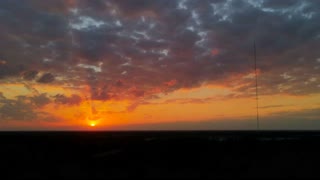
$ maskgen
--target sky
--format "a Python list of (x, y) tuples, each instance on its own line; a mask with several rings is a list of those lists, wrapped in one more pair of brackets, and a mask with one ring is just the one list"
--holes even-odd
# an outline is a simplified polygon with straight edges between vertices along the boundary
[(58, 0), (51, 1), (35, 0), (0, 0), (0, 130), (249, 130), (256, 129), (256, 98), (253, 43), (256, 42), (260, 129), (284, 130), (320, 130), (320, 1), (316, 0), (138, 0)]

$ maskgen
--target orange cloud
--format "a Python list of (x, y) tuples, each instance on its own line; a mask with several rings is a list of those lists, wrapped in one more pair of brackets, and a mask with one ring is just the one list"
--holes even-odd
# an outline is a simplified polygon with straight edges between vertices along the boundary
[(176, 85), (177, 84), (177, 80), (173, 79), (174, 80), (171, 80), (167, 82), (163, 83), (166, 85), (170, 87)]

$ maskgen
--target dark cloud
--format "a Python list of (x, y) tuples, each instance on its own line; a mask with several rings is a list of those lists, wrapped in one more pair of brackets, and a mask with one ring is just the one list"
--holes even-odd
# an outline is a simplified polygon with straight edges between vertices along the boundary
[(76, 95), (74, 94), (69, 97), (66, 96), (62, 94), (58, 94), (54, 96), (54, 99), (55, 103), (59, 104), (68, 105), (79, 105), (81, 103), (82, 99), (79, 95)]
[(30, 81), (30, 80), (34, 80), (38, 74), (38, 72), (34, 70), (30, 70), (32, 71), (28, 71), (24, 73), (23, 74), (23, 79)]
[(0, 64), (0, 79), (7, 77), (15, 77), (20, 75), (20, 73), (21, 73), (25, 70), (25, 66), (22, 64), (16, 65)]
[(4, 120), (2, 121), (9, 120), (25, 121), (40, 120), (56, 120), (56, 118), (52, 115), (45, 112), (43, 112), (39, 109), (49, 103), (50, 103), (50, 101), (46, 96), (45, 94), (40, 94), (42, 95), (32, 97), (22, 96), (18, 96), (14, 99), (7, 99), (1, 92), (0, 94), (0, 120)]
[(0, 2), (0, 51), (0, 58), (6, 61), (6, 67), (0, 67), (0, 76), (20, 76), (20, 73), (24, 71), (31, 71), (34, 69), (38, 69), (42, 71), (46, 71), (49, 69), (56, 71), (60, 71), (65, 65), (56, 63), (54, 61), (62, 60), (67, 63), (70, 55), (70, 47), (71, 43), (69, 39), (67, 18), (63, 12), (63, 6), (67, 6), (61, 0), (44, 3), (42, 1), (36, 0), (21, 2), (14, 0), (4, 0)]
[(2, 92), (0, 92), (0, 120), (6, 121), (4, 120), (27, 121), (32, 121), (36, 120), (43, 121), (59, 121), (62, 119), (56, 117), (52, 114), (43, 111), (43, 108), (47, 105), (54, 103), (58, 105), (67, 105), (69, 106), (78, 105), (82, 102), (82, 98), (79, 96), (74, 94), (70, 96), (67, 96), (62, 94), (58, 94), (53, 97), (48, 96), (46, 93), (36, 94), (32, 96), (18, 96), (14, 98), (9, 99), (4, 96)]
[(283, 1), (271, 0), (265, 0), (267, 1), (263, 1), (263, 5), (266, 7), (271, 8), (281, 8), (279, 9), (284, 8), (291, 7), (299, 3), (299, 1), (295, 0), (287, 0)]
[(20, 101), (14, 101), (16, 102), (9, 103), (5, 103), (0, 109), (0, 115), (2, 120), (34, 120), (37, 116), (36, 114), (29, 105), (25, 103)]
[[(21, 77), (21, 72), (24, 80), (36, 79), (40, 83), (45, 83), (68, 84), (74, 88), (86, 85), (90, 86), (90, 98), (97, 100), (124, 99), (138, 100), (147, 99), (161, 93), (166, 94), (178, 89), (198, 87), (206, 83), (221, 84), (230, 87), (243, 96), (253, 96), (254, 79), (242, 78), (253, 71), (253, 40), (257, 41), (258, 67), (261, 73), (259, 79), (261, 94), (285, 94), (305, 95), (319, 92), (319, 82), (320, 54), (318, 50), (320, 34), (320, 17), (318, 1), (280, 0), (243, 1), (215, 0), (192, 1), (188, 0), (157, 0), (153, 1), (143, 0), (134, 1), (98, 0), (54, 1), (46, 2), (35, 0), (22, 2), (15, 0), (2, 0), (0, 4), (0, 58), (8, 63), (0, 65), (0, 78), (11, 77)], [(171, 87), (166, 84), (174, 79), (175, 83)], [(48, 72), (37, 78), (37, 72)], [(59, 74), (59, 78), (55, 78), (52, 74)]]
[(46, 93), (42, 93), (42, 94), (36, 96), (30, 97), (31, 102), (35, 103), (33, 104), (36, 105), (38, 107), (42, 107), (50, 103), (51, 103), (51, 99), (48, 97)]
[(42, 75), (37, 81), (39, 83), (44, 83), (44, 84), (53, 82), (55, 79), (55, 77), (50, 73), (46, 73)]

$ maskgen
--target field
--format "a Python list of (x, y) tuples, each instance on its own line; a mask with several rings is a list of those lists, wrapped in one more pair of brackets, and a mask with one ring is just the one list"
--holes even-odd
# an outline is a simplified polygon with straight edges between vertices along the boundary
[(0, 132), (0, 147), (1, 171), (0, 178), (44, 178), (48, 177), (55, 178), (67, 177), (72, 178), (86, 178), (161, 177), (166, 178), (177, 177), (209, 177), (213, 178), (218, 177), (226, 178), (231, 177), (320, 177), (319, 167), (320, 157), (320, 132), (286, 131), (182, 131), (173, 131), (141, 132)]

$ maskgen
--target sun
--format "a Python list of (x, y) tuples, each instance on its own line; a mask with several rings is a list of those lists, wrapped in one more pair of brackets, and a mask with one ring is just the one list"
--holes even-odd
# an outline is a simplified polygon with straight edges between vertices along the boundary
[(100, 125), (101, 118), (97, 116), (93, 117), (89, 117), (89, 115), (86, 119), (87, 125), (91, 127), (96, 127), (99, 123)]

